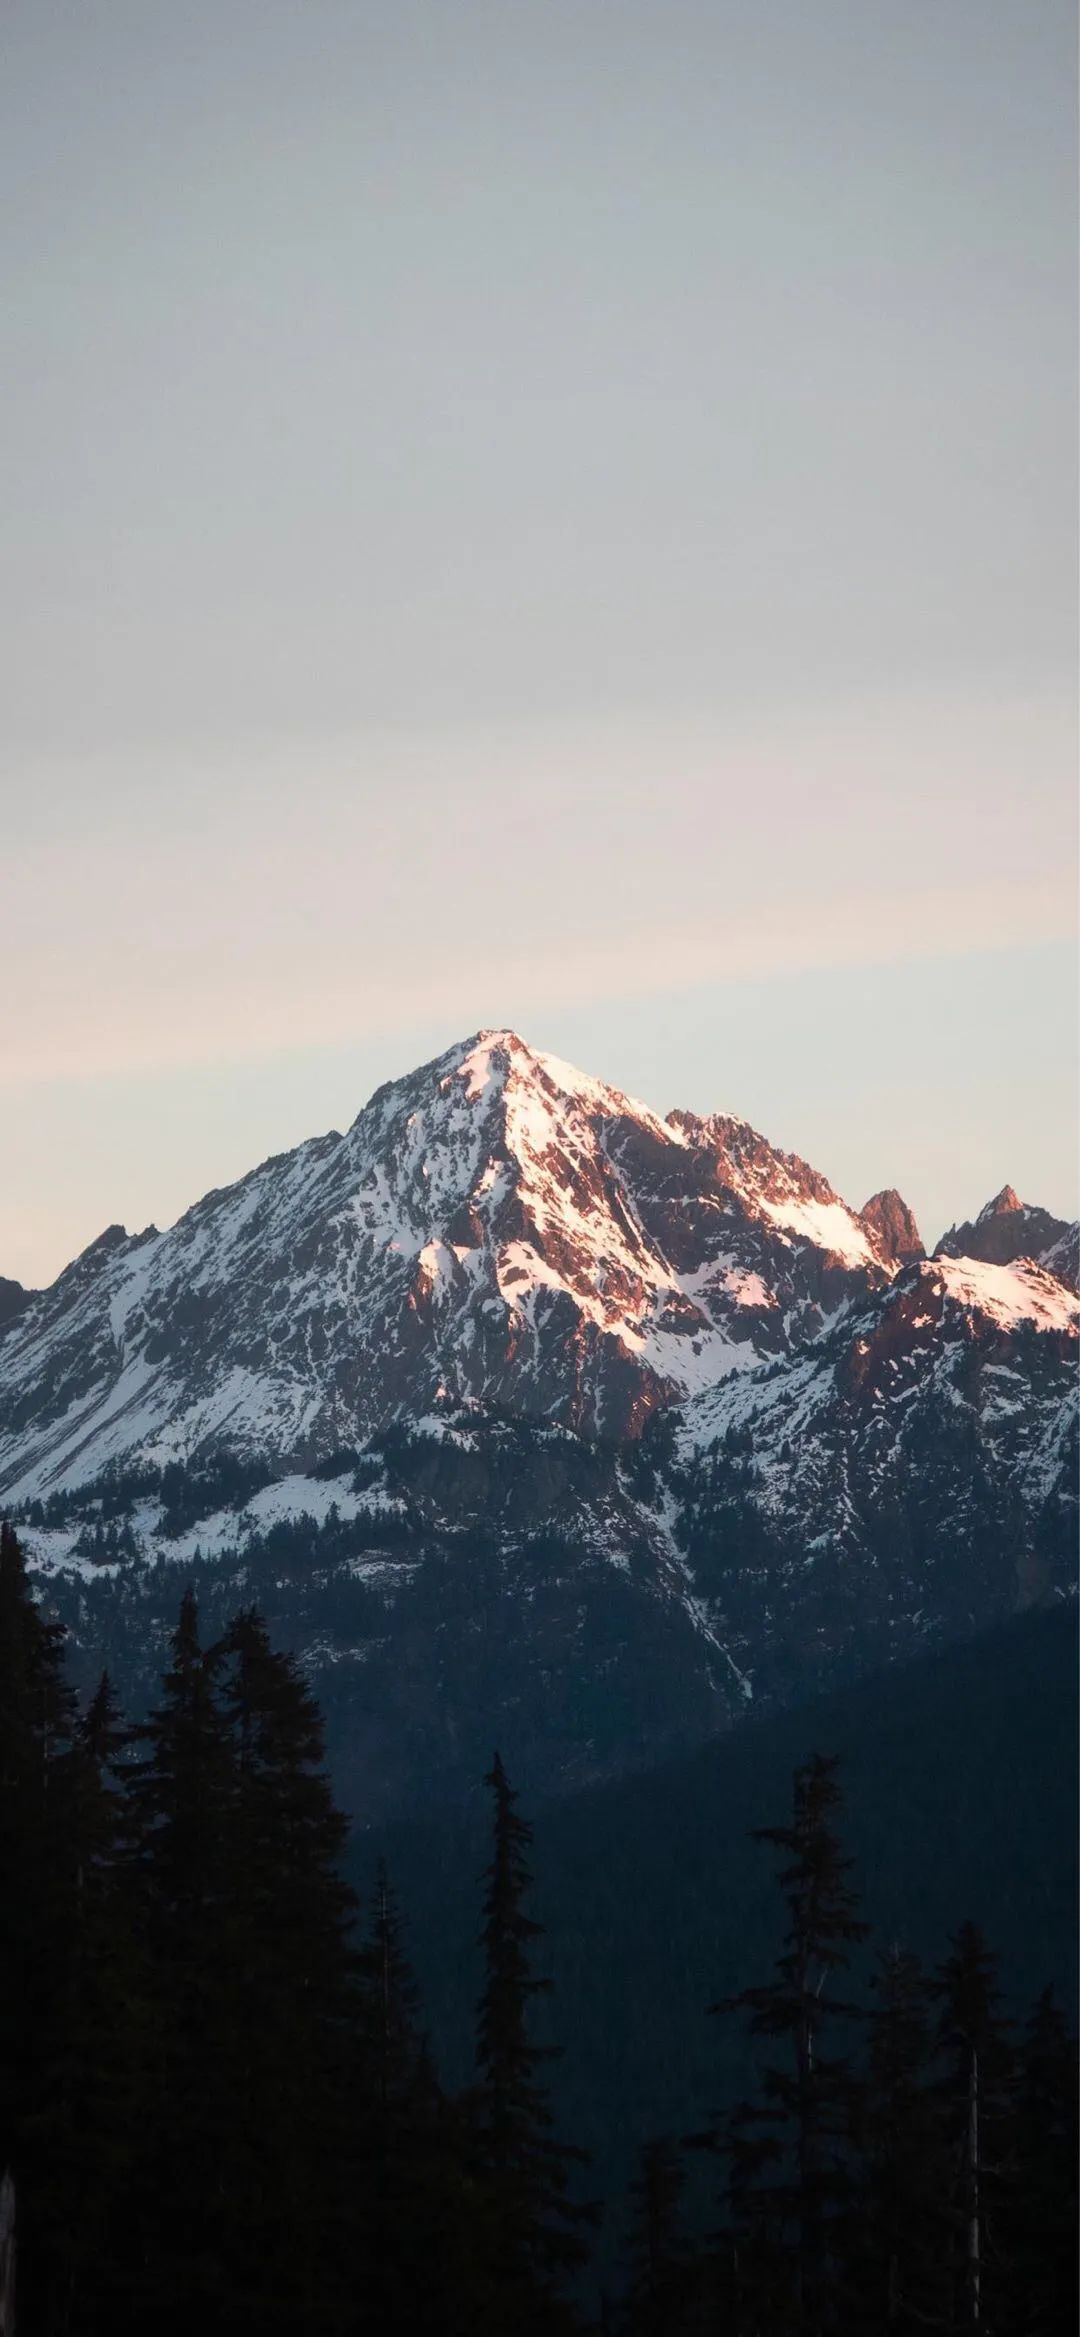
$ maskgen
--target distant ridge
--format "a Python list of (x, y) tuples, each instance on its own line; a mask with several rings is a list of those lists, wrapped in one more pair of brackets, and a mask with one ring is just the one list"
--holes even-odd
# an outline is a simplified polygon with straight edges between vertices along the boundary
[[(917, 1225), (899, 1193), (885, 1190), (857, 1212), (807, 1162), (777, 1149), (740, 1117), (673, 1112), (667, 1119), (506, 1030), (484, 1030), (376, 1093), (347, 1132), (315, 1138), (201, 1200), (167, 1232), (110, 1227), (45, 1291), (22, 1299), (0, 1342), (0, 1489), (19, 1499), (92, 1482), (109, 1466), (185, 1461), (219, 1448), (299, 1470), (439, 1403), (480, 1403), (611, 1440), (638, 1434), (653, 1412), (797, 1353), (923, 1257)], [(967, 1252), (989, 1272), (1063, 1233), (1059, 1222), (1005, 1194), (938, 1248), (941, 1259)], [(969, 1274), (963, 1303), (1041, 1322), (1070, 1321), (1068, 1299), (1015, 1273), (1005, 1293)]]

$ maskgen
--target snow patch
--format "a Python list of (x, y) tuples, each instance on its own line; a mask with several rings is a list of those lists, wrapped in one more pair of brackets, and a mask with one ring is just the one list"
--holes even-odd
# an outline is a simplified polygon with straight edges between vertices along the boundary
[(972, 1308), (1008, 1329), (1026, 1320), (1041, 1329), (1076, 1332), (1080, 1323), (1080, 1299), (1032, 1260), (1020, 1260), (1008, 1265), (997, 1265), (969, 1258), (935, 1259), (932, 1271), (940, 1276), (953, 1300)]
[(839, 1201), (824, 1202), (811, 1199), (785, 1198), (776, 1202), (762, 1197), (757, 1204), (763, 1214), (782, 1231), (800, 1237), (851, 1266), (864, 1266), (878, 1261), (865, 1232), (857, 1223), (852, 1213)]

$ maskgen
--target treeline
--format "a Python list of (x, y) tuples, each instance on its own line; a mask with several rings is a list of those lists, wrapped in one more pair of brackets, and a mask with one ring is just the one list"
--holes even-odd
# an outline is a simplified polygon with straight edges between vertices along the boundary
[[(759, 2090), (681, 2146), (659, 2139), (646, 2146), (635, 2194), (634, 2267), (626, 2326), (637, 2337), (775, 2337), (854, 2337), (982, 2330), (990, 2337), (1049, 2337), (1076, 2326), (1077, 2059), (1075, 2039), (1048, 1989), (1019, 2036), (1002, 2014), (996, 1959), (975, 1924), (961, 1924), (940, 1967), (929, 1973), (898, 1943), (873, 1956), (867, 2002), (859, 2002), (849, 1981), (852, 1962), (864, 1963), (867, 1937), (836, 1826), (842, 1806), (835, 1761), (816, 1755), (795, 1772), (791, 1822), (755, 1834), (776, 1851), (788, 1924), (771, 1978), (709, 2008), (716, 2017), (742, 2019), (759, 2048)], [(709, 2153), (718, 2169), (715, 2229), (706, 2248), (688, 2246), (680, 2215), (689, 2152)]]
[[(62, 1636), (31, 1599), (16, 1534), (0, 1532), (0, 2316), (13, 2284), (18, 2337), (216, 2337), (243, 2331), (318, 2336), (555, 2337), (598, 2325), (588, 2306), (589, 2168), (553, 2131), (545, 2078), (551, 2050), (534, 2042), (538, 1927), (528, 1914), (530, 1835), (497, 1755), (486, 1781), (493, 1811), (490, 1862), (476, 1889), (482, 1968), (473, 2083), (451, 2096), (434, 2066), (390, 1884), (382, 1872), (362, 1909), (341, 1877), (347, 1828), (323, 1772), (322, 1719), (293, 1658), (274, 1651), (258, 1613), (242, 1612), (212, 1646), (202, 1646), (194, 1598), (184, 1598), (156, 1710), (134, 1727), (119, 1712), (106, 1679), (82, 1711), (64, 1677)], [(925, 1975), (901, 1946), (886, 1947), (867, 1992), (854, 1985), (869, 1952), (840, 1838), (836, 1765), (818, 1758), (797, 1771), (790, 1821), (763, 1836), (778, 1857), (787, 1928), (773, 1972), (713, 2013), (746, 2023), (761, 2052), (760, 2088), (697, 2135), (657, 2138), (646, 2148), (632, 2198), (606, 2207), (625, 2232), (625, 2281), (600, 2318), (619, 2337), (847, 2337), (848, 2332), (986, 2331), (989, 2337), (1048, 2337), (1075, 2324), (1075, 2046), (1049, 1994), (1018, 2033), (1002, 2017), (993, 1956), (973, 1926), (961, 1927), (937, 1971)], [(709, 2168), (713, 2227), (702, 2239), (684, 2203)]]
[(106, 1678), (81, 1713), (64, 1676), (62, 1636), (30, 1598), (19, 1540), (8, 1526), (0, 1531), (0, 2162), (13, 2187), (18, 2337), (236, 2337), (237, 2331), (335, 2337), (397, 2329), (457, 2337), (560, 2332), (576, 2326), (560, 2292), (585, 2256), (585, 2210), (569, 2198), (573, 2157), (550, 2132), (540, 2056), (528, 2039), (533, 1927), (524, 1911), (529, 1834), (497, 1757), (490, 1772), (494, 1842), (478, 1915), (485, 1945), (475, 2084), (458, 2100), (442, 2091), (424, 2037), (391, 1889), (380, 1877), (363, 1924), (340, 1871), (347, 1828), (323, 1773), (322, 1719), (293, 1658), (274, 1651), (257, 1613), (241, 1613), (214, 1646), (201, 1646), (195, 1599), (184, 1597), (157, 1708), (136, 1728), (123, 1721)]

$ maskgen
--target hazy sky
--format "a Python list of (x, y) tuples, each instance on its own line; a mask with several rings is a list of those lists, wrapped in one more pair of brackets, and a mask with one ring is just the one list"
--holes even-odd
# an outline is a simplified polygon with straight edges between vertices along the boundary
[(1008, 1179), (1059, 1211), (1075, 1206), (1075, 41), (1073, 0), (277, 0), (0, 0), (0, 648), (4, 962), (0, 1023), (0, 1272), (47, 1279), (110, 1218), (159, 1223), (268, 1152), (352, 1117), (376, 1082), (481, 1025), (509, 1023), (657, 1104), (738, 1110), (821, 1166), (854, 1202), (898, 1181), (933, 1235)]

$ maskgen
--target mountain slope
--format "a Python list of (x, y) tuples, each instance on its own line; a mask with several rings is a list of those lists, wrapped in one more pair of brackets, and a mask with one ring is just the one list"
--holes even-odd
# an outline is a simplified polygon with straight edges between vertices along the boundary
[(354, 1807), (401, 1810), (460, 1800), (497, 1741), (529, 1791), (560, 1792), (723, 1732), (743, 1718), (1069, 1593), (1075, 1574), (1075, 1300), (1038, 1267), (923, 1260), (803, 1349), (654, 1416), (641, 1437), (620, 1446), (447, 1401), (302, 1475), (227, 1454), (109, 1477), (96, 1492), (32, 1504), (23, 1529), (42, 1592), (71, 1629), (86, 1684), (107, 1664), (131, 1706), (149, 1702), (183, 1583), (193, 1582), (212, 1633), (242, 1604), (258, 1603), (277, 1637), (297, 1651), (327, 1710), (339, 1787)]
[(14, 1320), (17, 1315), (22, 1312), (36, 1294), (28, 1290), (18, 1281), (0, 1276), (0, 1336), (8, 1323)]
[(844, 1673), (857, 1649), (859, 1662), (883, 1661), (925, 1641), (956, 1636), (1035, 1600), (1069, 1593), (1075, 1585), (1078, 1302), (1056, 1279), (1028, 1261), (1001, 1268), (972, 1259), (921, 1261), (798, 1355), (709, 1391), (682, 1408), (677, 1441), (682, 1463), (680, 1536), (717, 1633), (742, 1666), (752, 1645), (755, 1693), (782, 1699)]
[(237, 1185), (208, 1195), (168, 1232), (110, 1229), (13, 1321), (0, 1345), (0, 1487), (17, 1497), (93, 1480), (111, 1462), (190, 1456), (215, 1445), (306, 1464), (342, 1442), (356, 1443), (398, 1416), (425, 1412), (442, 1392), (615, 1437), (636, 1431), (653, 1408), (789, 1348), (896, 1271), (894, 1237), (875, 1213), (860, 1218), (805, 1163), (777, 1151), (742, 1121), (675, 1114), (667, 1121), (505, 1032), (486, 1032), (376, 1093), (345, 1136), (331, 1134), (265, 1163)]
[(990, 1264), (1007, 1265), (1025, 1257), (1039, 1263), (1075, 1289), (1080, 1247), (1080, 1225), (1056, 1218), (1040, 1207), (1022, 1202), (1012, 1187), (1007, 1185), (985, 1205), (975, 1221), (952, 1227), (941, 1239), (934, 1254), (938, 1258), (971, 1258)]
[(736, 1720), (1069, 1591), (1074, 1577), (1076, 1298), (1030, 1258), (925, 1257), (911, 1213), (891, 1190), (852, 1212), (818, 1173), (729, 1116), (657, 1115), (504, 1032), (484, 1033), (377, 1093), (348, 1132), (304, 1145), (202, 1201), (168, 1233), (111, 1230), (9, 1322), (0, 1341), (0, 1487), (24, 1526), (41, 1589), (71, 1628), (84, 1681), (108, 1664), (130, 1705), (147, 1704), (184, 1580), (195, 1581), (210, 1631), (253, 1600), (300, 1657), (326, 1707), (343, 1789), (351, 1800), (376, 1776), (380, 1810), (458, 1799), (498, 1741), (529, 1791), (561, 1792), (727, 1730)]
[(54, 1496), (43, 1524), (36, 1504), (21, 1531), (41, 1594), (72, 1633), (72, 1664), (85, 1689), (107, 1668), (128, 1709), (143, 1712), (152, 1701), (184, 1586), (196, 1588), (205, 1632), (214, 1637), (241, 1606), (257, 1604), (277, 1641), (298, 1653), (326, 1712), (338, 1791), (351, 1806), (384, 1812), (458, 1802), (498, 1743), (533, 1790), (557, 1792), (626, 1770), (727, 1728), (749, 1701), (750, 1687), (715, 1636), (669, 1526), (670, 1497), (636, 1444), (620, 1449), (589, 1443), (567, 1430), (444, 1405), (421, 1422), (394, 1424), (358, 1454), (338, 1453), (316, 1476), (248, 1477), (233, 1462), (113, 1480), (92, 1501)]
[[(934, 1966), (961, 1920), (977, 1920), (1000, 1955), (1009, 2012), (1025, 2013), (1039, 1989), (1053, 1981), (1065, 2006), (1074, 2003), (1077, 1971), (1077, 1648), (1075, 1615), (1036, 1613), (788, 1712), (753, 1721), (736, 1735), (632, 1778), (536, 1810), (534, 1914), (546, 1925), (545, 1966), (554, 1976), (549, 2033), (565, 2050), (551, 2068), (560, 2127), (591, 2147), (590, 2184), (601, 2193), (624, 2195), (642, 2143), (655, 2134), (698, 2132), (758, 2081), (739, 2020), (710, 2018), (706, 2008), (765, 1977), (781, 1947), (784, 1916), (773, 1853), (750, 1832), (786, 1821), (793, 1768), (816, 1751), (839, 1753), (845, 1801), (843, 1833), (876, 1947), (898, 1940)], [(485, 1864), (487, 1812), (480, 1793), (457, 1822), (399, 1827), (372, 1840), (354, 1836), (356, 1883), (366, 1897), (381, 1851), (399, 1888), (436, 2047), (451, 2078), (469, 2078), (476, 1981), (476, 1876)], [(704, 2229), (714, 2222), (715, 2171), (708, 2161), (699, 2205)]]

